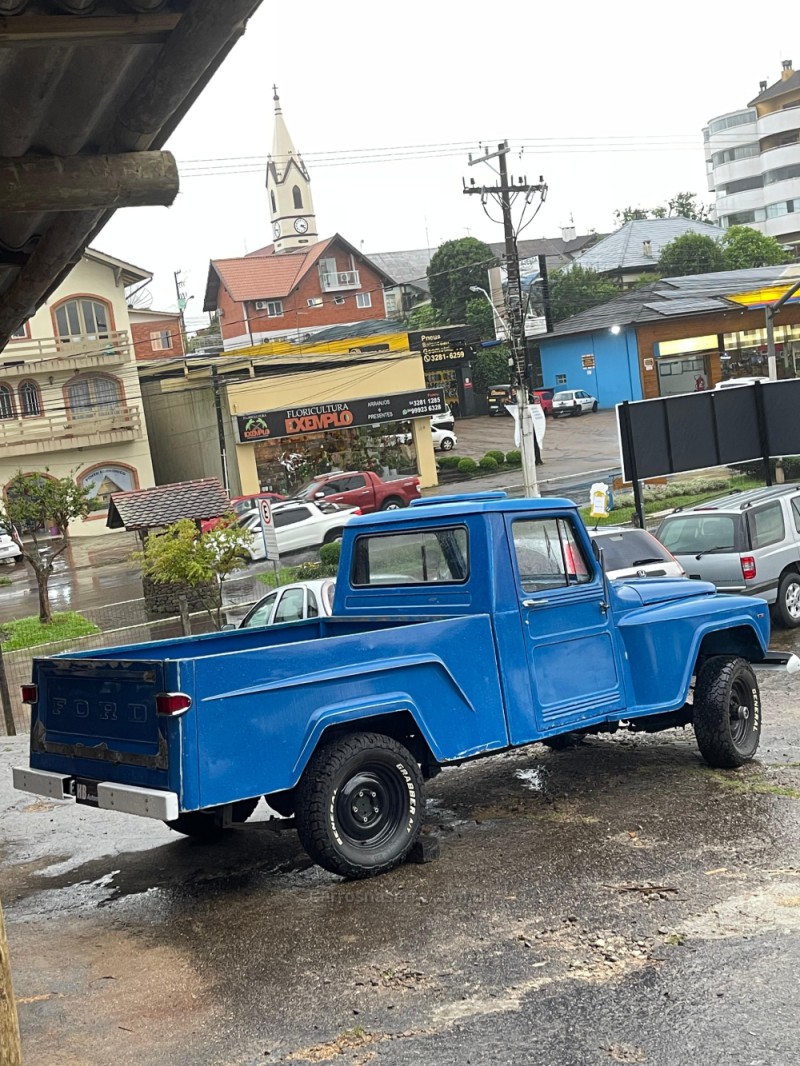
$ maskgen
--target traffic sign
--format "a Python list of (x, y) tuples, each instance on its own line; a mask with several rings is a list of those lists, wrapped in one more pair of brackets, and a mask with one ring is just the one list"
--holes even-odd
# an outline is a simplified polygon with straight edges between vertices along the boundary
[(279, 552), (276, 533), (269, 499), (261, 499), (258, 501), (261, 524), (262, 534), (265, 550), (265, 559), (272, 561), (279, 561)]

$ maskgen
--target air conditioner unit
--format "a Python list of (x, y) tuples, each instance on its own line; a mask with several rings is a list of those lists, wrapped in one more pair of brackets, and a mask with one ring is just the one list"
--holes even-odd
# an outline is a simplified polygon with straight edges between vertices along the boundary
[(338, 280), (340, 284), (349, 284), (349, 275), (346, 273), (340, 273), (338, 276)]
[(257, 300), (254, 305), (256, 310), (266, 310), (268, 307), (268, 301), (264, 300)]

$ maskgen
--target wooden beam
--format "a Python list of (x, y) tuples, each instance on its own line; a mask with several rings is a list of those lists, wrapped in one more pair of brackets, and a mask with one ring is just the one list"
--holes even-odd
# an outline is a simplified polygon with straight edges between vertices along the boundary
[(31, 156), (0, 159), (0, 202), (4, 210), (14, 212), (77, 211), (136, 206), (170, 205), (179, 191), (178, 168), (173, 155), (168, 152), (150, 151), (115, 155), (82, 155), (70, 157)]
[(0, 48), (37, 47), (44, 45), (62, 43), (72, 45), (98, 44), (110, 40), (128, 42), (132, 44), (163, 44), (180, 21), (182, 15), (171, 11), (153, 14), (106, 16), (90, 16), (23, 14), (12, 17), (0, 17)]

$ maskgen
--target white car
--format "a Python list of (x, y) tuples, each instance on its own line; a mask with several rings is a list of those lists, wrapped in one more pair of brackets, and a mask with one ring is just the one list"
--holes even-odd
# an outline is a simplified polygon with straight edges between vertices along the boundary
[[(281, 587), (269, 593), (253, 606), (238, 625), (238, 628), (249, 628), (265, 626), (323, 616), (328, 618), (332, 612), (333, 595), (335, 588), (335, 580), (329, 577), (298, 582)], [(233, 624), (223, 628), (234, 629)]]
[[(274, 505), (271, 509), (278, 545), (278, 550), (282, 554), (327, 543), (340, 538), (346, 521), (354, 514), (361, 514), (360, 508), (324, 503), (286, 501)], [(249, 555), (252, 561), (263, 560), (266, 555), (259, 511), (253, 510), (240, 517), (237, 523), (252, 533)]]
[(568, 415), (572, 416), (581, 415), (586, 412), (596, 412), (598, 408), (598, 400), (593, 396), (582, 390), (562, 390), (554, 393), (552, 403), (552, 413), (554, 418)]
[(770, 377), (757, 376), (755, 377), (745, 377), (733, 378), (720, 382), (715, 385), (715, 390), (726, 389), (732, 387), (751, 385), (757, 382), (765, 383), (770, 381)]
[(0, 562), (10, 564), (18, 564), (23, 562), (22, 552), (19, 546), (4, 527), (0, 527)]
[(589, 535), (603, 550), (603, 562), (606, 575), (611, 580), (638, 577), (686, 577), (685, 570), (678, 560), (648, 531), (640, 529), (604, 526), (589, 530)]
[(438, 414), (431, 416), (430, 421), (431, 429), (444, 429), (452, 432), (454, 430), (455, 418), (451, 409), (448, 405), (444, 411)]
[(434, 447), (444, 451), (452, 450), (457, 444), (457, 438), (455, 434), (448, 430), (437, 428), (431, 425), (431, 434)]

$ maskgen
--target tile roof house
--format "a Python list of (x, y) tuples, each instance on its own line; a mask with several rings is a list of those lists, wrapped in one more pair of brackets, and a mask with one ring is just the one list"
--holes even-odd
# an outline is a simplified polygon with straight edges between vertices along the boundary
[(219, 517), (230, 511), (230, 501), (227, 493), (219, 480), (214, 477), (158, 486), (149, 489), (111, 494), (106, 525), (111, 528), (141, 531), (167, 526), (183, 518), (199, 520)]
[(393, 317), (403, 312), (402, 301), (394, 278), (378, 264), (374, 263), (339, 234), (309, 246), (307, 250), (276, 252), (273, 244), (239, 258), (211, 260), (204, 302), (204, 310), (219, 312), (224, 347), (228, 351), (275, 339), (306, 340), (325, 327)]
[(718, 226), (681, 217), (673, 218), (631, 220), (572, 260), (572, 266), (578, 266), (613, 277), (621, 282), (623, 286), (632, 284), (644, 274), (655, 271), (664, 246), (673, 240), (688, 233), (702, 234), (718, 240), (723, 237), (724, 231)]

